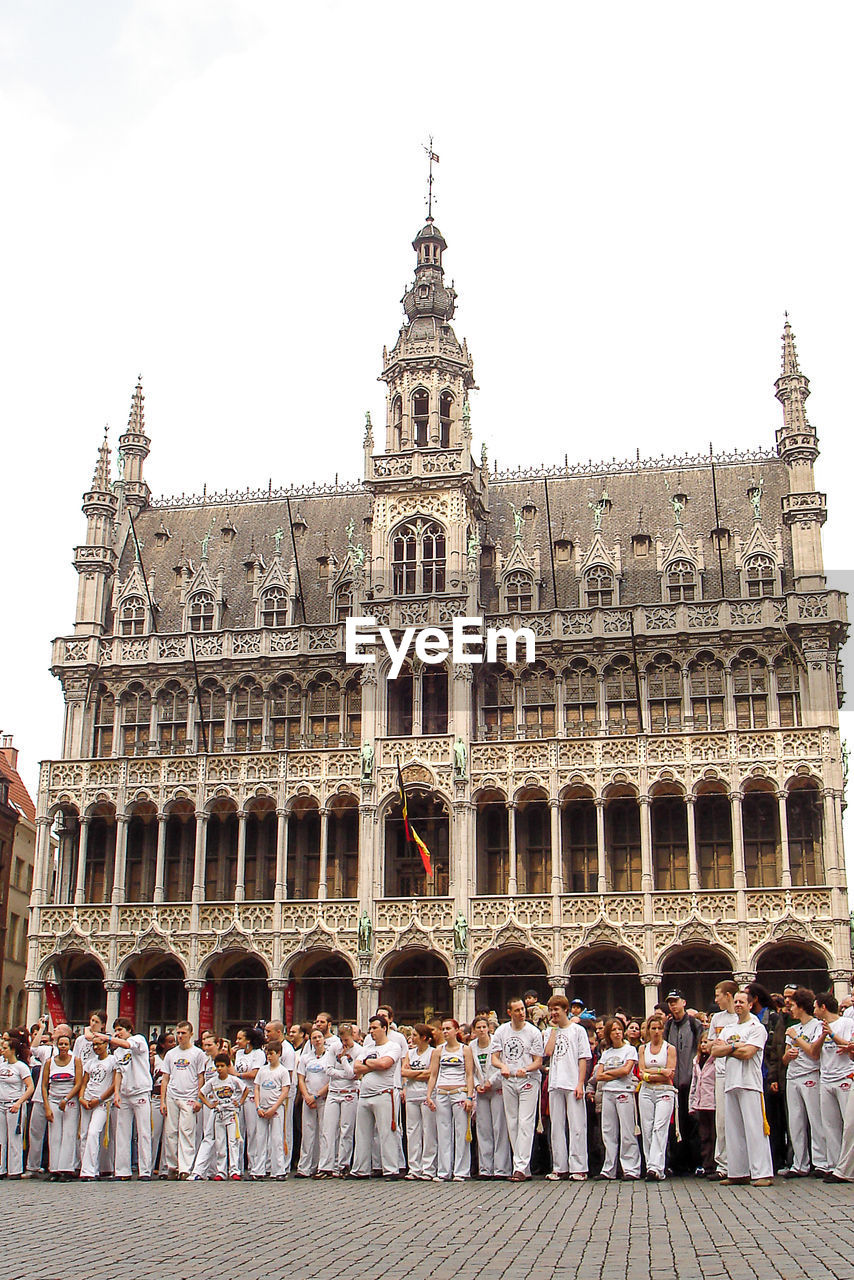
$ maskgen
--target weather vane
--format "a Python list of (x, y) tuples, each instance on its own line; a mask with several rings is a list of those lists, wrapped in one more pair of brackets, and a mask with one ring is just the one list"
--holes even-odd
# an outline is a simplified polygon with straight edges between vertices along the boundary
[(432, 191), (434, 178), (433, 177), (433, 164), (439, 164), (439, 156), (433, 151), (433, 138), (431, 134), (429, 138), (429, 144), (423, 148), (428, 155), (428, 195), (427, 199), (428, 209), (428, 220), (432, 220)]

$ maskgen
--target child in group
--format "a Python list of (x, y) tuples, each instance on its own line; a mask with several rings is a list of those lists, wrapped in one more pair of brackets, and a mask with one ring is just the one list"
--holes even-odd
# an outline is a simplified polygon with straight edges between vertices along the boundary
[(258, 1119), (260, 1145), (265, 1165), (269, 1165), (271, 1176), (282, 1181), (287, 1177), (285, 1163), (285, 1144), (284, 1123), (290, 1084), (290, 1073), (281, 1063), (282, 1044), (277, 1041), (269, 1041), (265, 1047), (267, 1061), (265, 1066), (259, 1068), (254, 1080), (254, 1104)]
[(234, 1181), (241, 1180), (239, 1142), (238, 1110), (248, 1096), (248, 1089), (240, 1079), (231, 1074), (231, 1063), (228, 1055), (220, 1052), (215, 1058), (216, 1077), (208, 1081), (199, 1093), (199, 1100), (214, 1112), (214, 1133), (217, 1157), (217, 1171), (213, 1180), (222, 1182), (227, 1177)]
[(695, 1171), (698, 1176), (712, 1177), (716, 1172), (715, 1152), (716, 1138), (716, 1102), (715, 1098), (716, 1062), (710, 1053), (711, 1041), (705, 1032), (700, 1038), (695, 1058), (689, 1095), (689, 1113), (696, 1118), (700, 1138), (702, 1166)]
[(83, 1073), (80, 1097), (80, 1124), (79, 1141), (81, 1156), (80, 1180), (96, 1180), (100, 1174), (100, 1161), (101, 1143), (109, 1116), (108, 1102), (112, 1095), (119, 1093), (120, 1080), (117, 1076), (117, 1057), (109, 1052), (109, 1041), (105, 1039), (94, 1039), (92, 1053), (87, 1056), (87, 1065)]

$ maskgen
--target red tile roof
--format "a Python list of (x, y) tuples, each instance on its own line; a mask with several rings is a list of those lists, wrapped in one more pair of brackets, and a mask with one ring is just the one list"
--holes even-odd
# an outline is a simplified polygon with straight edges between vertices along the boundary
[(35, 822), (36, 813), (35, 806), (17, 770), (13, 768), (4, 755), (0, 752), (0, 774), (9, 781), (9, 797), (11, 801), (30, 821)]

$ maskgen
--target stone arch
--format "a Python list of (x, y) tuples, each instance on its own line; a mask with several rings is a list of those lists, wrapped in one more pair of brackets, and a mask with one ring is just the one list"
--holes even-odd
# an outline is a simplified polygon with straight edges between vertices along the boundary
[(611, 1014), (619, 1007), (634, 1015), (643, 1016), (645, 1003), (638, 958), (628, 947), (594, 945), (577, 950), (567, 958), (567, 993), (570, 999), (578, 996), (600, 1016)]
[(201, 961), (199, 968), (200, 976), (213, 985), (214, 1027), (233, 1040), (238, 1029), (253, 1026), (257, 1021), (268, 1019), (270, 1010), (269, 965), (259, 953), (233, 946), (210, 954)]
[(428, 879), (418, 850), (414, 843), (407, 843), (399, 800), (393, 796), (381, 806), (383, 831), (384, 871), (384, 893), (391, 897), (416, 897), (447, 894), (450, 862), (450, 826), (451, 802), (439, 789), (409, 785), (407, 789), (407, 806), (409, 822), (429, 850), (433, 875)]
[(523, 944), (520, 938), (520, 943), (495, 947), (482, 954), (475, 963), (474, 972), (479, 980), (476, 996), (476, 1007), (494, 1009), (502, 1022), (506, 1019), (506, 1008), (509, 999), (521, 997), (527, 989), (536, 990), (540, 1001), (544, 1003), (552, 993), (547, 978), (550, 960), (538, 947)]
[(84, 1024), (92, 1010), (106, 1007), (106, 994), (104, 986), (105, 967), (100, 957), (82, 946), (75, 946), (59, 950), (43, 961), (38, 974), (42, 980), (50, 980), (49, 971), (54, 969), (56, 983), (60, 988), (66, 1019), (72, 1026)]
[(429, 1017), (452, 1013), (453, 1003), (447, 959), (433, 948), (409, 946), (391, 952), (384, 959), (378, 973), (382, 978), (382, 989), (377, 1004), (388, 1002), (394, 1010), (395, 1021), (400, 1025), (424, 1020)]
[(758, 948), (751, 960), (751, 968), (756, 972), (756, 979), (773, 992), (780, 992), (784, 983), (794, 981), (806, 986), (816, 992), (831, 989), (833, 985), (829, 976), (829, 969), (833, 963), (832, 954), (818, 942), (787, 939), (765, 944)]
[(313, 1020), (320, 1010), (330, 1013), (335, 1023), (356, 1018), (356, 994), (353, 981), (354, 969), (351, 959), (342, 951), (315, 949), (295, 954), (290, 966), (289, 984), (294, 1021)]
[(175, 954), (169, 951), (164, 939), (163, 950), (148, 949), (132, 953), (121, 965), (117, 976), (123, 978), (126, 988), (132, 984), (135, 1009), (135, 1030), (149, 1038), (154, 1028), (159, 1028), (161, 1032), (185, 1016), (187, 1005), (187, 994), (185, 986), (186, 970), (184, 962)]
[(688, 1006), (700, 1011), (714, 1008), (714, 988), (719, 982), (732, 979), (737, 960), (722, 944), (689, 940), (672, 946), (660, 957), (659, 964), (661, 975), (659, 990), (659, 1000), (663, 1002), (669, 990), (675, 987), (684, 991)]

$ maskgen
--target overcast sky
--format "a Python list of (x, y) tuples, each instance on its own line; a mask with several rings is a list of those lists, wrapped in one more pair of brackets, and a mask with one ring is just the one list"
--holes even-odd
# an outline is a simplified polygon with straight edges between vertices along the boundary
[(86, 529), (80, 506), (106, 421), (114, 441), (125, 425), (136, 374), (143, 372), (151, 450), (145, 476), (156, 494), (360, 477), (364, 410), (382, 423), (381, 347), (397, 337), (402, 290), (412, 275), (411, 241), (424, 217), (426, 136), (438, 152), (436, 219), (450, 245), (444, 263), (460, 294), (455, 329), (470, 342), (478, 384), (471, 426), (501, 465), (628, 456), (771, 444), (782, 414), (773, 396), (784, 310), (792, 317), (822, 450), (816, 484), (828, 494), (826, 565), (837, 576), (851, 565), (851, 354), (854, 343), (851, 176), (851, 4), (540, 3), (295, 4), (265, 0), (7, 0), (0, 4), (0, 162), (2, 166), (0, 314), (0, 495), (3, 516), (0, 729), (14, 734), (24, 778), (35, 794), (38, 759), (59, 755), (62, 697), (48, 670), (51, 638), (71, 632), (78, 579), (70, 560)]

